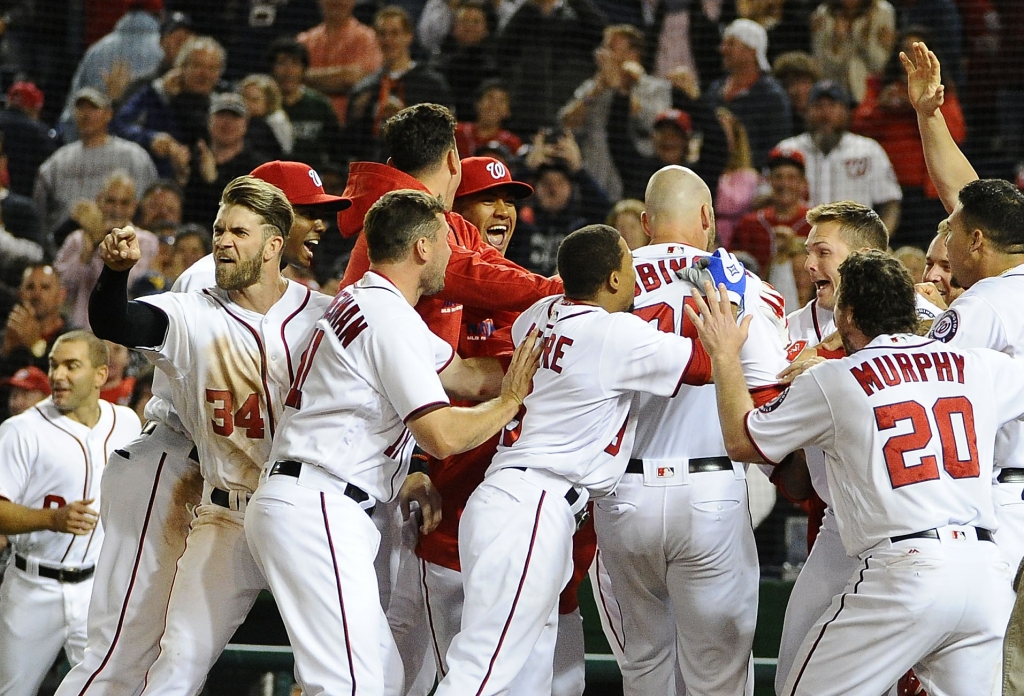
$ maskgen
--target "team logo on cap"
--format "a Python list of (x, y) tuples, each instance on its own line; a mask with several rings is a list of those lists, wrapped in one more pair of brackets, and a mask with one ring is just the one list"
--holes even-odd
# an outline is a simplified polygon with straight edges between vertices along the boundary
[(486, 169), (494, 179), (499, 180), (504, 179), (507, 174), (507, 170), (504, 164), (498, 161), (488, 162), (486, 166)]
[(931, 329), (930, 336), (934, 339), (944, 342), (950, 341), (956, 334), (959, 324), (958, 313), (954, 310), (949, 310), (936, 319)]
[(318, 174), (315, 170), (311, 168), (308, 172), (308, 176), (309, 176), (318, 188), (323, 188), (322, 181)]
[(762, 413), (770, 413), (779, 408), (788, 394), (790, 388), (786, 388), (776, 397), (759, 408)]

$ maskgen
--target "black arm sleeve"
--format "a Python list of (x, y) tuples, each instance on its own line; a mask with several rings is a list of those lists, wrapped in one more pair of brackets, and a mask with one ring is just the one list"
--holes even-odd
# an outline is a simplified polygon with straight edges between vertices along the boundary
[(104, 267), (89, 299), (89, 320), (96, 336), (131, 348), (159, 346), (164, 341), (169, 325), (168, 316), (160, 309), (148, 304), (128, 300), (127, 289), (129, 271), (116, 272)]

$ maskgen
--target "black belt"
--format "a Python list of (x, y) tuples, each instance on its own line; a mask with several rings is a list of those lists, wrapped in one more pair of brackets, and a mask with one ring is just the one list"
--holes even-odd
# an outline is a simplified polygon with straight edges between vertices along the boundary
[[(894, 543), (896, 542), (914, 539), (933, 539), (938, 540), (940, 536), (937, 530), (933, 528), (919, 532), (891, 537), (890, 541)], [(992, 531), (982, 528), (975, 528), (978, 540), (981, 541), (994, 542), (994, 537)]]
[(1003, 468), (997, 476), (997, 481), (1001, 483), (1019, 483), (1024, 482), (1024, 469), (1018, 468)]
[[(725, 456), (717, 456), (715, 457), (708, 457), (692, 458), (688, 460), (688, 470), (690, 474), (724, 471), (731, 471), (733, 467), (731, 460)], [(644, 474), (644, 465), (642, 459), (629, 459), (625, 473), (634, 474)]]
[[(589, 518), (590, 514), (588, 507), (586, 505), (573, 515), (576, 522), (576, 529), (578, 530), (584, 526)], [(574, 487), (570, 487), (564, 495), (564, 498), (570, 507), (574, 506), (581, 496), (580, 492)], [(521, 467), (515, 466), (507, 468), (523, 471), (527, 471), (527, 467)]]
[[(213, 488), (210, 495), (211, 503), (226, 508), (230, 509), (230, 495), (229, 491), (217, 488)], [(246, 500), (251, 499), (251, 494), (245, 493)]]
[[(38, 576), (56, 580), (62, 583), (79, 583), (88, 579), (93, 576), (95, 570), (95, 566), (79, 569), (66, 569), (50, 567), (38, 565)], [(28, 571), (28, 562), (22, 555), (15, 555), (15, 565), (19, 570)]]
[[(270, 468), (267, 476), (282, 475), (299, 478), (304, 463), (294, 460), (277, 460)], [(347, 483), (343, 493), (352, 500), (361, 505), (370, 499), (370, 496), (360, 488), (350, 483)], [(364, 508), (368, 515), (372, 516), (375, 505), (368, 508)]]

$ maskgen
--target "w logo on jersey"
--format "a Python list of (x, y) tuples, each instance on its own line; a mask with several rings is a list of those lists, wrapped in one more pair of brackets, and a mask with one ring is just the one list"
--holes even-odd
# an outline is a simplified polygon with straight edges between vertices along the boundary
[(868, 159), (865, 157), (845, 160), (844, 165), (847, 175), (851, 178), (859, 178), (864, 176), (868, 170)]

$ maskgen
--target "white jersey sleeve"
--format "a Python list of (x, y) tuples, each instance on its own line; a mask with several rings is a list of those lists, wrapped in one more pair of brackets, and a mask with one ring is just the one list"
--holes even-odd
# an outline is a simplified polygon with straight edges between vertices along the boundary
[(1000, 385), (998, 389), (993, 390), (992, 395), (996, 405), (995, 411), (1000, 424), (1024, 418), (1024, 361), (1009, 356), (1004, 353), (1000, 353), (986, 349), (974, 349), (966, 352), (985, 354), (989, 355), (993, 377), (993, 384)]
[(31, 464), (38, 455), (35, 438), (23, 437), (23, 428), (19, 429), (15, 420), (9, 419), (0, 425), (0, 497), (20, 505), (31, 474)]
[(828, 401), (813, 374), (813, 368), (797, 378), (790, 386), (771, 401), (747, 413), (745, 427), (753, 445), (766, 461), (776, 464), (789, 454), (803, 447), (816, 446), (824, 449), (835, 436), (832, 413)]
[[(438, 375), (451, 361), (454, 355), (451, 346), (430, 332), (413, 332), (400, 325), (382, 323), (372, 334), (368, 345), (371, 363), (388, 400), (403, 421), (437, 407), (450, 405)], [(429, 336), (431, 351), (426, 351), (415, 339)]]
[(701, 346), (693, 340), (660, 331), (632, 314), (618, 314), (613, 316), (609, 338), (601, 357), (599, 378), (603, 387), (610, 392), (634, 391), (669, 397), (674, 396), (682, 385), (699, 386), (710, 382), (710, 358)]
[(138, 301), (154, 306), (164, 312), (168, 319), (168, 327), (161, 345), (140, 347), (151, 359), (159, 367), (171, 377), (176, 379), (191, 372), (194, 361), (194, 351), (189, 329), (200, 325), (196, 307), (197, 303), (210, 303), (199, 294), (170, 292), (142, 297)]
[(948, 344), (965, 348), (978, 347), (986, 347), (997, 350), (1004, 350), (1008, 344), (1006, 331), (1002, 319), (993, 306), (980, 294), (968, 292), (953, 301), (949, 309), (935, 320), (929, 333), (930, 337)]

